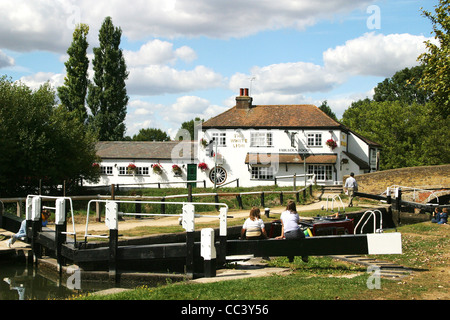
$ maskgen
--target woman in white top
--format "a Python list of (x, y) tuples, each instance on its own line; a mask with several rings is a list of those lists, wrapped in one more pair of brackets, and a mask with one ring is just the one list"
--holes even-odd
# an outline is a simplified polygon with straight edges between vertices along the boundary
[[(282, 226), (281, 235), (275, 239), (285, 239), (289, 240), (300, 239), (305, 238), (305, 234), (303, 232), (300, 228), (299, 223), (299, 216), (296, 210), (295, 202), (291, 200), (288, 204), (285, 211), (281, 214), (280, 220), (281, 218)], [(308, 262), (308, 256), (302, 256), (302, 261)], [(294, 262), (294, 257), (292, 256), (288, 256), (289, 262)]]
[(260, 217), (260, 212), (259, 208), (254, 207), (250, 212), (249, 217), (244, 223), (241, 232), (241, 239), (248, 239), (246, 240), (267, 238), (264, 222)]
[(299, 216), (296, 210), (296, 206), (294, 201), (289, 201), (285, 211), (282, 213), (280, 218), (282, 223), (282, 227), (281, 236), (277, 237), (277, 239), (298, 239), (306, 237), (301, 230), (299, 224)]

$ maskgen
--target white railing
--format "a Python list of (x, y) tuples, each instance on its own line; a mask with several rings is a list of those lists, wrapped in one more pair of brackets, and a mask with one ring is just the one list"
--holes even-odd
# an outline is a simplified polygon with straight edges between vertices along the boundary
[[(179, 221), (188, 232), (193, 232), (195, 224), (193, 220), (199, 217), (216, 218), (220, 219), (220, 230), (221, 234), (226, 234), (226, 230), (227, 218), (233, 218), (228, 215), (228, 205), (224, 203), (189, 202), (173, 202), (151, 201), (136, 201), (114, 200), (91, 200), (88, 204), (87, 211), (85, 233), (85, 240), (88, 238), (109, 238), (109, 236), (97, 235), (89, 234), (89, 219), (91, 203), (117, 204), (121, 203), (128, 204), (148, 204), (183, 205), (183, 213), (179, 214), (168, 214), (146, 213), (135, 213), (121, 212), (113, 210), (113, 212), (108, 212), (108, 207), (107, 209), (105, 222), (110, 230), (116, 228), (111, 225), (111, 220), (116, 220), (113, 222), (117, 225), (118, 216), (127, 216), (125, 215), (139, 216), (180, 217)], [(207, 215), (195, 214), (195, 205), (205, 205), (222, 207), (219, 215)]]
[(337, 199), (339, 199), (339, 201), (342, 207), (343, 212), (345, 212), (345, 208), (341, 198), (339, 195), (328, 195), (327, 197), (326, 208), (327, 213), (328, 211), (328, 205), (330, 197), (332, 198), (332, 203), (331, 212), (334, 212), (334, 206), (335, 198), (338, 205), (338, 212), (340, 212), (339, 207), (339, 202), (338, 204)]
[[(46, 209), (55, 211), (55, 224), (60, 225), (64, 224), (66, 221), (66, 214), (65, 201), (69, 201), (70, 205), (70, 209), (72, 221), (73, 232), (62, 232), (62, 234), (76, 236), (76, 231), (72, 199), (69, 197), (58, 197), (35, 195), (28, 195), (26, 199), (26, 220), (32, 220), (36, 221), (40, 219), (41, 215), (41, 209)], [(45, 206), (40, 207), (42, 200), (55, 200), (55, 207)], [(38, 199), (38, 203), (34, 202)]]
[(389, 187), (388, 187), (386, 191), (385, 191), (380, 195), (382, 195), (386, 194), (387, 196), (392, 195), (393, 192), (394, 194), (394, 198), (396, 194), (396, 190), (401, 189), (402, 191), (407, 190), (412, 191), (413, 193), (413, 198), (414, 202), (416, 198), (416, 192), (418, 193), (429, 192), (431, 193), (427, 199), (426, 201), (427, 203), (431, 201), (431, 197), (434, 196), (437, 200), (438, 204), (439, 203), (439, 199), (437, 195), (440, 192), (438, 192), (434, 190), (423, 189), (414, 187), (401, 186), (397, 185), (393, 185)]
[[(373, 233), (382, 233), (383, 231), (382, 226), (383, 222), (382, 218), (382, 214), (380, 210), (369, 210), (364, 213), (361, 218), (358, 222), (354, 229), (354, 234), (356, 234), (359, 224), (363, 221), (365, 216), (368, 214), (370, 214), (373, 219), (374, 226), (373, 227)], [(380, 217), (380, 228), (378, 229), (376, 229), (377, 222), (376, 219), (376, 213), (379, 213)], [(362, 233), (364, 228), (368, 221), (369, 221), (370, 217), (369, 218), (365, 220), (364, 224), (362, 225), (360, 233)]]

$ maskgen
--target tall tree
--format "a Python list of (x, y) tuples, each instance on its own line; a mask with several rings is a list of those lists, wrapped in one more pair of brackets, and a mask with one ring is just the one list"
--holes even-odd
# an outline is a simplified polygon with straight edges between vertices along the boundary
[(108, 141), (123, 140), (126, 129), (124, 122), (126, 117), (129, 98), (127, 93), (125, 80), (129, 77), (123, 53), (120, 48), (122, 29), (114, 26), (111, 17), (106, 17), (99, 32), (99, 38), (100, 46), (94, 49), (94, 58), (93, 62), (94, 74), (94, 84), (89, 84), (88, 105), (92, 112), (92, 116), (89, 122), (98, 134), (100, 141)]
[(58, 88), (58, 95), (61, 101), (62, 105), (66, 107), (69, 111), (75, 111), (76, 114), (82, 122), (86, 122), (87, 118), (87, 113), (85, 104), (88, 85), (89, 84), (88, 75), (89, 60), (87, 56), (87, 50), (89, 45), (87, 41), (87, 36), (89, 32), (89, 27), (85, 24), (79, 24), (76, 28), (73, 34), (73, 40), (71, 45), (67, 51), (69, 58), (67, 62), (65, 63), (67, 75), (64, 81), (64, 85)]
[(418, 58), (425, 66), (423, 76), (421, 80), (421, 84), (423, 88), (433, 93), (434, 106), (434, 110), (440, 118), (448, 119), (450, 111), (450, 0), (440, 0), (438, 5), (436, 6), (434, 14), (430, 12), (423, 10), (423, 14), (433, 23), (433, 31), (438, 44), (431, 41), (426, 41), (427, 51)]

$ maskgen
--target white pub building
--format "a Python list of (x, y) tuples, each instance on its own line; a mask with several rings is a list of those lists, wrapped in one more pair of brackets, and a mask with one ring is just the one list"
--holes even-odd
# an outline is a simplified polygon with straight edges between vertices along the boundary
[(124, 141), (118, 142), (98, 142), (97, 147), (97, 154), (102, 161), (97, 164), (102, 173), (99, 183), (83, 182), (87, 186), (130, 185), (150, 187), (185, 187), (188, 180), (194, 185), (211, 187), (225, 185), (232, 183), (239, 179), (239, 186), (246, 187), (277, 184), (281, 186), (293, 185), (293, 176), (297, 176), (296, 183), (299, 187), (306, 181), (305, 176), (315, 174), (317, 185), (342, 185), (343, 177), (353, 172), (357, 175), (378, 170), (380, 145), (364, 138), (337, 122), (313, 105), (253, 105), (253, 100), (248, 94), (248, 89), (241, 89), (240, 94), (236, 99), (236, 106), (197, 127), (196, 141), (146, 142)]
[(357, 174), (378, 171), (379, 153), (381, 146), (362, 137), (331, 118), (314, 105), (253, 105), (253, 100), (248, 94), (248, 89), (240, 89), (240, 95), (236, 99), (236, 106), (204, 123), (198, 133), (198, 157), (199, 165), (208, 170), (200, 170), (198, 179), (203, 179), (204, 175), (211, 184), (221, 185), (239, 179), (239, 185), (245, 187), (265, 185), (273, 185), (276, 178), (278, 186), (292, 185), (293, 181), (292, 176), (297, 175), (297, 185), (302, 185), (305, 175), (315, 174), (317, 185), (331, 185), (342, 184), (343, 177), (353, 172)]

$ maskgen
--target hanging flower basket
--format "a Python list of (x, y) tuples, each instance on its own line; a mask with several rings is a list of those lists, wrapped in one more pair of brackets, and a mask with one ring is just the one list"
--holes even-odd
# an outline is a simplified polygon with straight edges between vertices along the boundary
[(180, 167), (178, 165), (174, 164), (172, 167), (172, 170), (175, 176), (181, 176), (182, 171)]
[(136, 174), (137, 170), (137, 168), (135, 164), (130, 163), (127, 168), (127, 173), (130, 174)]
[(335, 142), (333, 139), (330, 139), (326, 141), (326, 145), (332, 149), (335, 149), (337, 146), (336, 140)]
[(158, 164), (153, 164), (152, 167), (154, 173), (157, 174), (162, 174), (163, 171), (162, 168), (161, 164), (157, 163)]
[(206, 163), (200, 163), (198, 166), (198, 168), (203, 171), (209, 170), (208, 169), (208, 167)]
[(98, 170), (99, 168), (100, 170), (100, 165), (97, 163), (93, 163), (92, 166), (93, 168)]

